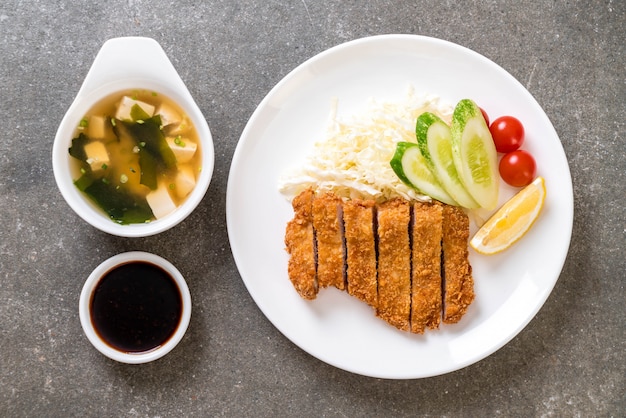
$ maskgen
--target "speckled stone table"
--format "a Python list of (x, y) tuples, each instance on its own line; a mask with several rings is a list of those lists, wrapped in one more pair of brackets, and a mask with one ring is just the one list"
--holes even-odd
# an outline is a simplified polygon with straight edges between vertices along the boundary
[[(626, 39), (626, 4), (622, 1), (559, 2), (545, 1), (505, 1), (452, 3), (435, 1), (227, 1), (25, 2), (10, 0), (0, 5), (0, 112), (3, 121), (0, 154), (0, 416), (419, 416), (623, 416), (626, 409), (626, 319), (624, 286), (626, 242), (625, 190)], [(446, 39), (477, 51), (505, 68), (529, 90), (552, 120), (568, 157), (573, 181), (575, 214), (570, 252), (555, 288), (540, 312), (516, 338), (488, 358), (453, 373), (419, 380), (384, 380), (355, 375), (327, 365), (299, 349), (272, 326), (248, 294), (231, 255), (226, 227), (225, 196), (231, 159), (241, 133), (250, 115), (270, 89), (297, 65), (325, 49), (356, 38), (387, 33), (411, 33)], [(149, 36), (160, 42), (205, 115), (214, 136), (216, 164), (211, 185), (202, 203), (186, 221), (159, 236), (136, 239), (114, 237), (92, 228), (74, 214), (59, 193), (52, 174), (51, 149), (55, 132), (101, 45), (109, 38), (130, 35)], [(81, 329), (77, 309), (79, 293), (87, 276), (105, 258), (129, 250), (151, 251), (172, 261), (186, 276), (195, 303), (190, 328), (179, 346), (163, 359), (139, 367), (108, 361), (89, 344)]]

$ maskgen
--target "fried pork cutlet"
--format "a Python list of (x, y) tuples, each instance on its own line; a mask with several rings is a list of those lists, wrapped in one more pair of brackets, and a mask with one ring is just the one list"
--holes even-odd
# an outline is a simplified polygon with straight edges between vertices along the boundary
[(297, 292), (305, 299), (315, 299), (318, 292), (318, 286), (316, 273), (315, 239), (314, 234), (312, 212), (312, 205), (315, 195), (312, 189), (307, 189), (295, 198), (292, 203), (295, 214), (293, 219), (287, 224), (285, 238), (285, 242), (287, 250), (290, 255), (288, 266), (288, 275)]
[(472, 271), (468, 258), (469, 220), (465, 212), (459, 207), (443, 205), (443, 238), (442, 242), (443, 254), (443, 268), (444, 284), (443, 299), (443, 323), (457, 323), (465, 313), (474, 298)]
[(356, 199), (345, 202), (343, 206), (343, 214), (346, 248), (347, 290), (350, 295), (354, 296), (375, 308), (377, 307), (377, 265), (375, 236), (376, 232), (374, 228), (375, 204), (374, 200), (364, 200)]
[(422, 334), (426, 328), (435, 329), (439, 327), (442, 311), (441, 260), (442, 220), (442, 205), (416, 202), (413, 205), (413, 222), (411, 230), (412, 236), (412, 255), (411, 332)]
[(392, 325), (402, 330), (409, 330), (411, 294), (411, 257), (409, 236), (410, 206), (408, 202), (402, 199), (393, 199), (379, 205), (377, 214), (378, 224), (378, 300), (377, 315)]
[(313, 226), (315, 231), (317, 246), (317, 275), (319, 287), (323, 287), (334, 286), (341, 290), (345, 290), (345, 268), (343, 234), (342, 209), (342, 199), (331, 193), (324, 193), (314, 198), (312, 206), (313, 220)]
[(335, 286), (364, 301), (375, 308), (377, 316), (399, 329), (422, 335), (426, 329), (437, 329), (441, 323), (457, 323), (466, 312), (474, 297), (472, 270), (468, 260), (469, 219), (463, 209), (439, 203), (410, 202), (398, 198), (379, 204), (371, 200), (344, 200), (332, 193), (317, 194), (309, 188), (293, 200), (294, 218), (287, 224), (285, 242), (290, 255), (288, 267), (289, 277), (299, 294), (306, 299), (314, 299), (321, 287)]

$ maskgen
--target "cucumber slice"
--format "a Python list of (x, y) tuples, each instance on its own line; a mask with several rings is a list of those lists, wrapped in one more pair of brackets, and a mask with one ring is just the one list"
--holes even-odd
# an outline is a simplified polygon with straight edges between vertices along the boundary
[(446, 123), (437, 116), (429, 112), (425, 112), (418, 117), (416, 124), (416, 134), (419, 148), (429, 168), (449, 195), (461, 206), (467, 208), (475, 208), (479, 206), (465, 188), (455, 165), (452, 154), (452, 146), (450, 129)]
[(451, 127), (452, 143), (452, 154), (455, 166), (467, 190), (480, 206), (487, 209), (494, 209), (498, 204), (499, 176), (497, 164), (497, 154), (493, 140), (479, 107), (471, 99), (463, 99), (456, 105), (453, 115)]
[(398, 177), (407, 185), (432, 198), (447, 204), (454, 205), (458, 205), (441, 186), (428, 167), (424, 158), (421, 153), (417, 144), (408, 142), (398, 142), (394, 155), (390, 162), (391, 167)]

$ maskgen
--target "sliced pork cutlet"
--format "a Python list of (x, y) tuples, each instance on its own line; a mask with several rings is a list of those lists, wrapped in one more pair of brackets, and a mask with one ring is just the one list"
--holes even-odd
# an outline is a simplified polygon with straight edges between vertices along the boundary
[(443, 323), (457, 323), (466, 312), (474, 297), (472, 270), (468, 259), (469, 221), (467, 214), (460, 208), (455, 206), (443, 205), (443, 237), (442, 241), (443, 257), (443, 275), (444, 279), (443, 294)]
[(342, 199), (332, 193), (327, 192), (319, 195), (313, 200), (312, 208), (313, 218), (313, 226), (315, 231), (317, 247), (317, 275), (319, 287), (326, 287), (333, 286), (341, 290), (345, 290), (345, 254), (343, 232), (342, 209)]
[(400, 199), (393, 199), (379, 205), (377, 213), (378, 251), (378, 299), (377, 316), (399, 329), (409, 331), (411, 293), (411, 253), (409, 237), (410, 211), (410, 205), (407, 201)]
[(375, 216), (375, 202), (371, 200), (354, 199), (343, 203), (343, 215), (346, 249), (347, 290), (350, 295), (354, 296), (375, 308), (377, 304), (377, 270)]
[(411, 322), (411, 332), (422, 334), (426, 328), (435, 329), (439, 327), (442, 314), (441, 242), (442, 238), (442, 206), (438, 204), (415, 202), (413, 206), (413, 214), (411, 231), (412, 239)]
[(290, 255), (288, 263), (288, 275), (293, 285), (302, 298), (309, 299), (315, 299), (318, 292), (318, 286), (316, 274), (316, 260), (315, 239), (313, 225), (312, 206), (315, 195), (312, 189), (307, 189), (293, 199), (292, 204), (294, 211), (294, 218), (288, 222), (285, 235), (285, 242), (287, 251)]

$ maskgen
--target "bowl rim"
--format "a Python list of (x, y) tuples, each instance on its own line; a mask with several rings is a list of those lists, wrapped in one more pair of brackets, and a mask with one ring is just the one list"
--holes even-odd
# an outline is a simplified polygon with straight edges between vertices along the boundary
[[(182, 339), (188, 328), (191, 316), (192, 304), (189, 288), (182, 274), (172, 263), (162, 257), (155, 254), (141, 251), (130, 251), (112, 256), (99, 264), (90, 274), (84, 284), (79, 299), (79, 316), (82, 328), (89, 341), (100, 353), (113, 360), (129, 364), (139, 364), (154, 361), (164, 356), (176, 347)], [(96, 287), (102, 277), (108, 272), (121, 265), (138, 261), (143, 261), (156, 265), (169, 273), (176, 283), (182, 298), (182, 311), (180, 320), (175, 332), (164, 344), (152, 350), (139, 353), (127, 353), (114, 349), (101, 339), (96, 332), (91, 320), (90, 311), (91, 298)]]
[[(127, 78), (108, 83), (92, 91), (77, 96), (62, 119), (55, 136), (52, 152), (53, 171), (56, 183), (65, 200), (75, 213), (85, 221), (99, 230), (113, 235), (125, 237), (144, 237), (154, 235), (169, 229), (183, 221), (199, 204), (208, 190), (214, 167), (214, 152), (212, 136), (206, 120), (194, 100), (188, 92), (172, 88), (164, 81), (135, 78)], [(160, 219), (146, 223), (123, 225), (114, 222), (83, 193), (74, 186), (71, 173), (68, 149), (75, 134), (76, 127), (86, 112), (100, 100), (112, 95), (133, 89), (153, 91), (174, 101), (189, 116), (198, 134), (202, 155), (202, 167), (195, 186), (189, 196), (175, 211)]]

